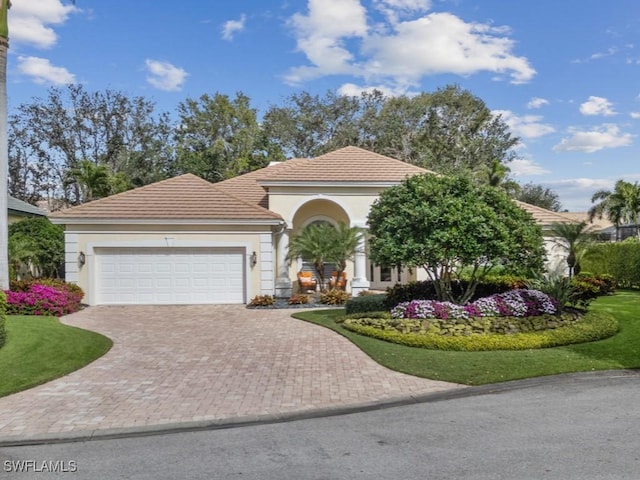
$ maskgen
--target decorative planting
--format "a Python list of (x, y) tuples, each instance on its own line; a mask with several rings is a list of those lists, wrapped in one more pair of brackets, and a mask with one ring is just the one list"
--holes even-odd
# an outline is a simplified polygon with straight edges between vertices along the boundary
[(58, 281), (55, 284), (45, 285), (38, 283), (30, 283), (21, 285), (22, 290), (15, 291), (11, 290), (6, 292), (7, 306), (7, 314), (12, 315), (48, 315), (57, 317), (78, 311), (81, 305), (81, 301), (84, 295), (80, 288)]

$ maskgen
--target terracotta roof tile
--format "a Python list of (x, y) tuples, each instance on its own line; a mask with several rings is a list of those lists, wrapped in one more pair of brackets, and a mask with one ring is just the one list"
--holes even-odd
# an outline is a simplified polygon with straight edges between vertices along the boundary
[(411, 164), (356, 147), (348, 146), (312, 159), (298, 159), (281, 163), (289, 168), (270, 169), (270, 167), (260, 170), (263, 174), (257, 177), (258, 182), (350, 182), (358, 183), (385, 182), (400, 182), (409, 176), (424, 173), (434, 173)]
[(559, 213), (526, 203), (516, 200), (514, 201), (522, 208), (532, 214), (537, 223), (544, 227), (546, 226), (550, 226), (554, 223), (579, 223), (578, 221), (564, 215), (564, 213)]
[(604, 217), (600, 220), (597, 216), (590, 223), (588, 212), (562, 212), (562, 215), (566, 216), (575, 220), (579, 222), (585, 222), (594, 229), (601, 230), (614, 226), (614, 224), (610, 221)]
[(78, 206), (58, 211), (49, 216), (53, 219), (158, 219), (211, 220), (278, 220), (280, 216), (216, 186), (192, 174), (186, 174)]

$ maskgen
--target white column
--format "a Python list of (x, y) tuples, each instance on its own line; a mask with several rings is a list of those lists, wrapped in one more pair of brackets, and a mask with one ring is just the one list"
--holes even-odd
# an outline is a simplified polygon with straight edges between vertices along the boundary
[(370, 286), (370, 283), (367, 277), (365, 244), (365, 232), (363, 231), (360, 235), (358, 245), (357, 245), (354, 257), (354, 278), (352, 282), (352, 295), (357, 296), (361, 291), (368, 290)]
[(292, 293), (292, 283), (289, 277), (289, 265), (286, 259), (288, 250), (290, 230), (284, 230), (280, 235), (277, 241), (277, 250), (276, 255), (277, 269), (276, 286), (275, 291), (277, 297), (290, 297)]

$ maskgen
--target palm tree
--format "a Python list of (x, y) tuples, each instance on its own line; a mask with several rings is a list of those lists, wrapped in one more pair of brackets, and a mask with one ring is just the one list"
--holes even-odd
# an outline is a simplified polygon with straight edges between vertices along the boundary
[(67, 174), (66, 186), (76, 183), (79, 185), (82, 198), (78, 199), (80, 203), (87, 202), (104, 197), (109, 195), (111, 190), (111, 175), (108, 169), (105, 165), (98, 165), (88, 160), (82, 160), (76, 168), (70, 169)]
[(7, 109), (6, 72), (7, 58), (7, 54), (9, 45), (8, 22), (8, 10), (10, 7), (10, 0), (0, 0), (0, 113), (0, 290), (7, 290), (9, 286), (8, 241), (8, 216), (7, 203), (8, 187), (7, 182), (8, 170)]
[(297, 258), (300, 258), (313, 264), (322, 290), (325, 285), (324, 269), (326, 263), (330, 263), (333, 250), (334, 249), (332, 240), (335, 235), (335, 228), (331, 225), (327, 223), (315, 223), (307, 226), (298, 234), (291, 239), (288, 247), (287, 260), (290, 261)]
[(25, 235), (17, 234), (10, 237), (8, 241), (8, 253), (10, 274), (10, 278), (20, 280), (19, 276), (25, 268), (23, 267), (31, 267), (36, 257), (35, 249), (33, 247), (33, 243), (31, 239)]
[(554, 235), (553, 243), (566, 251), (567, 255), (566, 263), (569, 268), (569, 278), (580, 272), (580, 263), (587, 251), (593, 242), (593, 236), (588, 227), (586, 222), (576, 223), (554, 223), (552, 226), (552, 231)]
[(330, 262), (337, 266), (337, 278), (340, 279), (343, 273), (346, 268), (347, 262), (353, 260), (359, 243), (360, 237), (362, 233), (360, 228), (354, 227), (349, 227), (345, 222), (340, 222), (337, 228), (334, 229), (334, 234), (332, 240), (332, 248), (329, 257)]
[(622, 224), (627, 224), (634, 225), (637, 237), (640, 239), (640, 186), (638, 182), (632, 183), (619, 179), (616, 183), (613, 191), (607, 190), (598, 190), (592, 197), (592, 202), (599, 202), (589, 210), (589, 221), (596, 217), (601, 218), (605, 215), (614, 225), (616, 229), (616, 240), (620, 239), (619, 231)]

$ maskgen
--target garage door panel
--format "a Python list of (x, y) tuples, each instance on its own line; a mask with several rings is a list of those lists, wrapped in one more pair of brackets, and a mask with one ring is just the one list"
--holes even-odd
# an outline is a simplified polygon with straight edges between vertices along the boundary
[(179, 304), (202, 303), (245, 303), (245, 280), (244, 249), (194, 248), (96, 248), (96, 266), (95, 279), (96, 304)]

